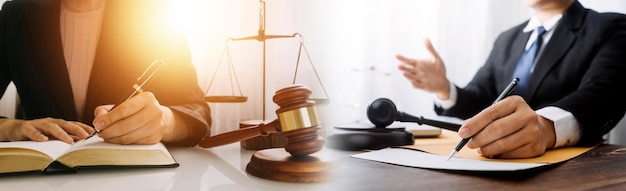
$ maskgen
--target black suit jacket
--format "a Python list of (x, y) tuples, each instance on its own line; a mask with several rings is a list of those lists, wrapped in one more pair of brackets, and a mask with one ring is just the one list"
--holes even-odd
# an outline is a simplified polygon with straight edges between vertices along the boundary
[[(199, 128), (208, 128), (211, 123), (210, 110), (197, 83), (197, 78), (185, 37), (173, 27), (168, 26), (165, 12), (168, 10), (166, 1), (140, 0), (109, 0), (106, 5), (97, 51), (88, 87), (87, 97), (82, 122), (90, 125), (94, 117), (93, 112), (96, 106), (106, 104), (115, 104), (129, 94), (132, 86), (143, 71), (157, 58), (170, 57), (170, 63), (156, 75), (143, 89), (154, 93), (161, 105), (169, 106), (175, 112), (181, 114), (186, 120)], [(8, 83), (14, 82), (18, 92), (26, 119), (34, 119), (48, 117), (59, 118), (67, 120), (77, 120), (72, 91), (62, 49), (60, 30), (60, 0), (17, 0), (6, 2), (0, 14), (0, 95), (4, 94)]]
[[(580, 123), (582, 130), (582, 135), (580, 143), (590, 143), (600, 140), (601, 136), (610, 131), (623, 116), (626, 108), (626, 100), (620, 93), (626, 82), (626, 16), (621, 14), (605, 13), (600, 13), (586, 9), (576, 0), (564, 13), (549, 42), (545, 47), (529, 80), (526, 102), (535, 110), (548, 106), (556, 106), (572, 113)], [(496, 40), (487, 62), (479, 70), (467, 86), (463, 88), (457, 87), (458, 93), (458, 99), (456, 105), (449, 109), (435, 108), (437, 114), (466, 118), (471, 117), (490, 105), (500, 92), (506, 87), (513, 77), (514, 70), (523, 52), (530, 35), (522, 31), (527, 21), (502, 33)]]

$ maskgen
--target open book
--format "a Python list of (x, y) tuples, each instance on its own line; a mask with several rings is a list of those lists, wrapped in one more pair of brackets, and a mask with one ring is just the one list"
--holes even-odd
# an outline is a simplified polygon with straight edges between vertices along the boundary
[(85, 167), (175, 167), (179, 166), (178, 162), (174, 159), (165, 146), (160, 143), (152, 145), (122, 145), (107, 143), (100, 138), (95, 136), (85, 141), (80, 141), (72, 145), (56, 140), (44, 142), (25, 141), (11, 142), (0, 142), (0, 173), (8, 173), (33, 171), (54, 172), (71, 170), (75, 171), (80, 168)]

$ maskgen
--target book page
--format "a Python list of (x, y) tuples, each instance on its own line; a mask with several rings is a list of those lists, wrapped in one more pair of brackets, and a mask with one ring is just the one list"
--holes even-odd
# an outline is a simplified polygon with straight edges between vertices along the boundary
[(162, 151), (171, 157), (169, 152), (161, 143), (150, 145), (124, 145), (109, 143), (106, 142), (101, 138), (97, 136), (95, 136), (83, 141), (79, 141), (72, 146), (68, 150), (67, 148), (66, 154), (77, 150), (88, 149), (115, 149), (136, 150), (160, 150)]
[(0, 142), (0, 148), (18, 148), (35, 150), (45, 154), (51, 158), (55, 159), (62, 155), (71, 145), (61, 141), (57, 140), (52, 140), (44, 142), (26, 141), (4, 142)]
[(452, 170), (492, 172), (504, 172), (517, 171), (535, 168), (547, 165), (547, 163), (526, 163), (504, 162), (487, 161), (461, 158), (454, 158), (447, 160), (448, 157), (443, 156), (420, 151), (402, 148), (387, 148), (384, 149), (352, 155), (352, 157), (387, 163), (405, 166), (432, 169)]
[(146, 167), (150, 166), (155, 167), (176, 167), (178, 164), (164, 145), (160, 143), (149, 145), (122, 145), (110, 143), (106, 143), (102, 138), (95, 136), (87, 140), (78, 142), (69, 149), (61, 157), (57, 158), (57, 161), (70, 168), (81, 167), (94, 167), (98, 166), (103, 167), (109, 166), (128, 167), (132, 166), (139, 167)]

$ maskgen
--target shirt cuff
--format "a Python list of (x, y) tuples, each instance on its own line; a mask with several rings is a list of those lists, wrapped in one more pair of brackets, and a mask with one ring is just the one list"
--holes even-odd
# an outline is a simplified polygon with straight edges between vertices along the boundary
[(450, 92), (449, 99), (445, 100), (440, 99), (436, 94), (432, 94), (434, 95), (434, 101), (435, 105), (444, 109), (448, 109), (452, 107), (456, 104), (457, 96), (457, 91), (456, 87), (453, 83), (449, 83), (450, 85)]
[(556, 138), (555, 144), (553, 148), (557, 148), (575, 145), (580, 139), (580, 126), (573, 114), (560, 108), (552, 106), (549, 106), (536, 111), (537, 114), (554, 122), (554, 127)]

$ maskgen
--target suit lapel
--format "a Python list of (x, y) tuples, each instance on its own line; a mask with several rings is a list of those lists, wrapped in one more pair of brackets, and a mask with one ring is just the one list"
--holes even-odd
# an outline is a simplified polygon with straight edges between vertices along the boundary
[(50, 95), (39, 95), (42, 96), (48, 96), (53, 97), (54, 105), (58, 113), (66, 119), (72, 120), (76, 120), (76, 114), (71, 86), (67, 69), (65, 62), (60, 31), (60, 6), (59, 1), (51, 1), (53, 2), (43, 3), (41, 11), (37, 9), (29, 11), (28, 16), (33, 19), (28, 19), (31, 36), (37, 39), (33, 42), (41, 42), (33, 46), (36, 52), (39, 52), (41, 56), (37, 61), (42, 63), (37, 65), (41, 68), (33, 68), (33, 70), (42, 70), (38, 73), (42, 74), (42, 81), (47, 86), (42, 84), (42, 88), (46, 88)]
[(577, 37), (575, 32), (580, 26), (584, 17), (583, 13), (584, 9), (576, 0), (564, 14), (560, 24), (557, 26), (550, 40), (546, 45), (543, 51), (537, 61), (534, 71), (531, 75), (529, 82), (527, 91), (528, 95), (527, 101), (531, 101), (540, 84), (546, 77), (552, 69), (560, 64), (566, 64), (559, 62), (565, 55), (575, 42)]
[(576, 39), (575, 35), (565, 27), (557, 27), (557, 28), (552, 38), (545, 47), (544, 51), (537, 62), (534, 71), (531, 75), (528, 86), (528, 100), (531, 100), (532, 96), (536, 92), (537, 88), (552, 68), (559, 64), (563, 64), (559, 60), (564, 56), (568, 49), (569, 49)]

